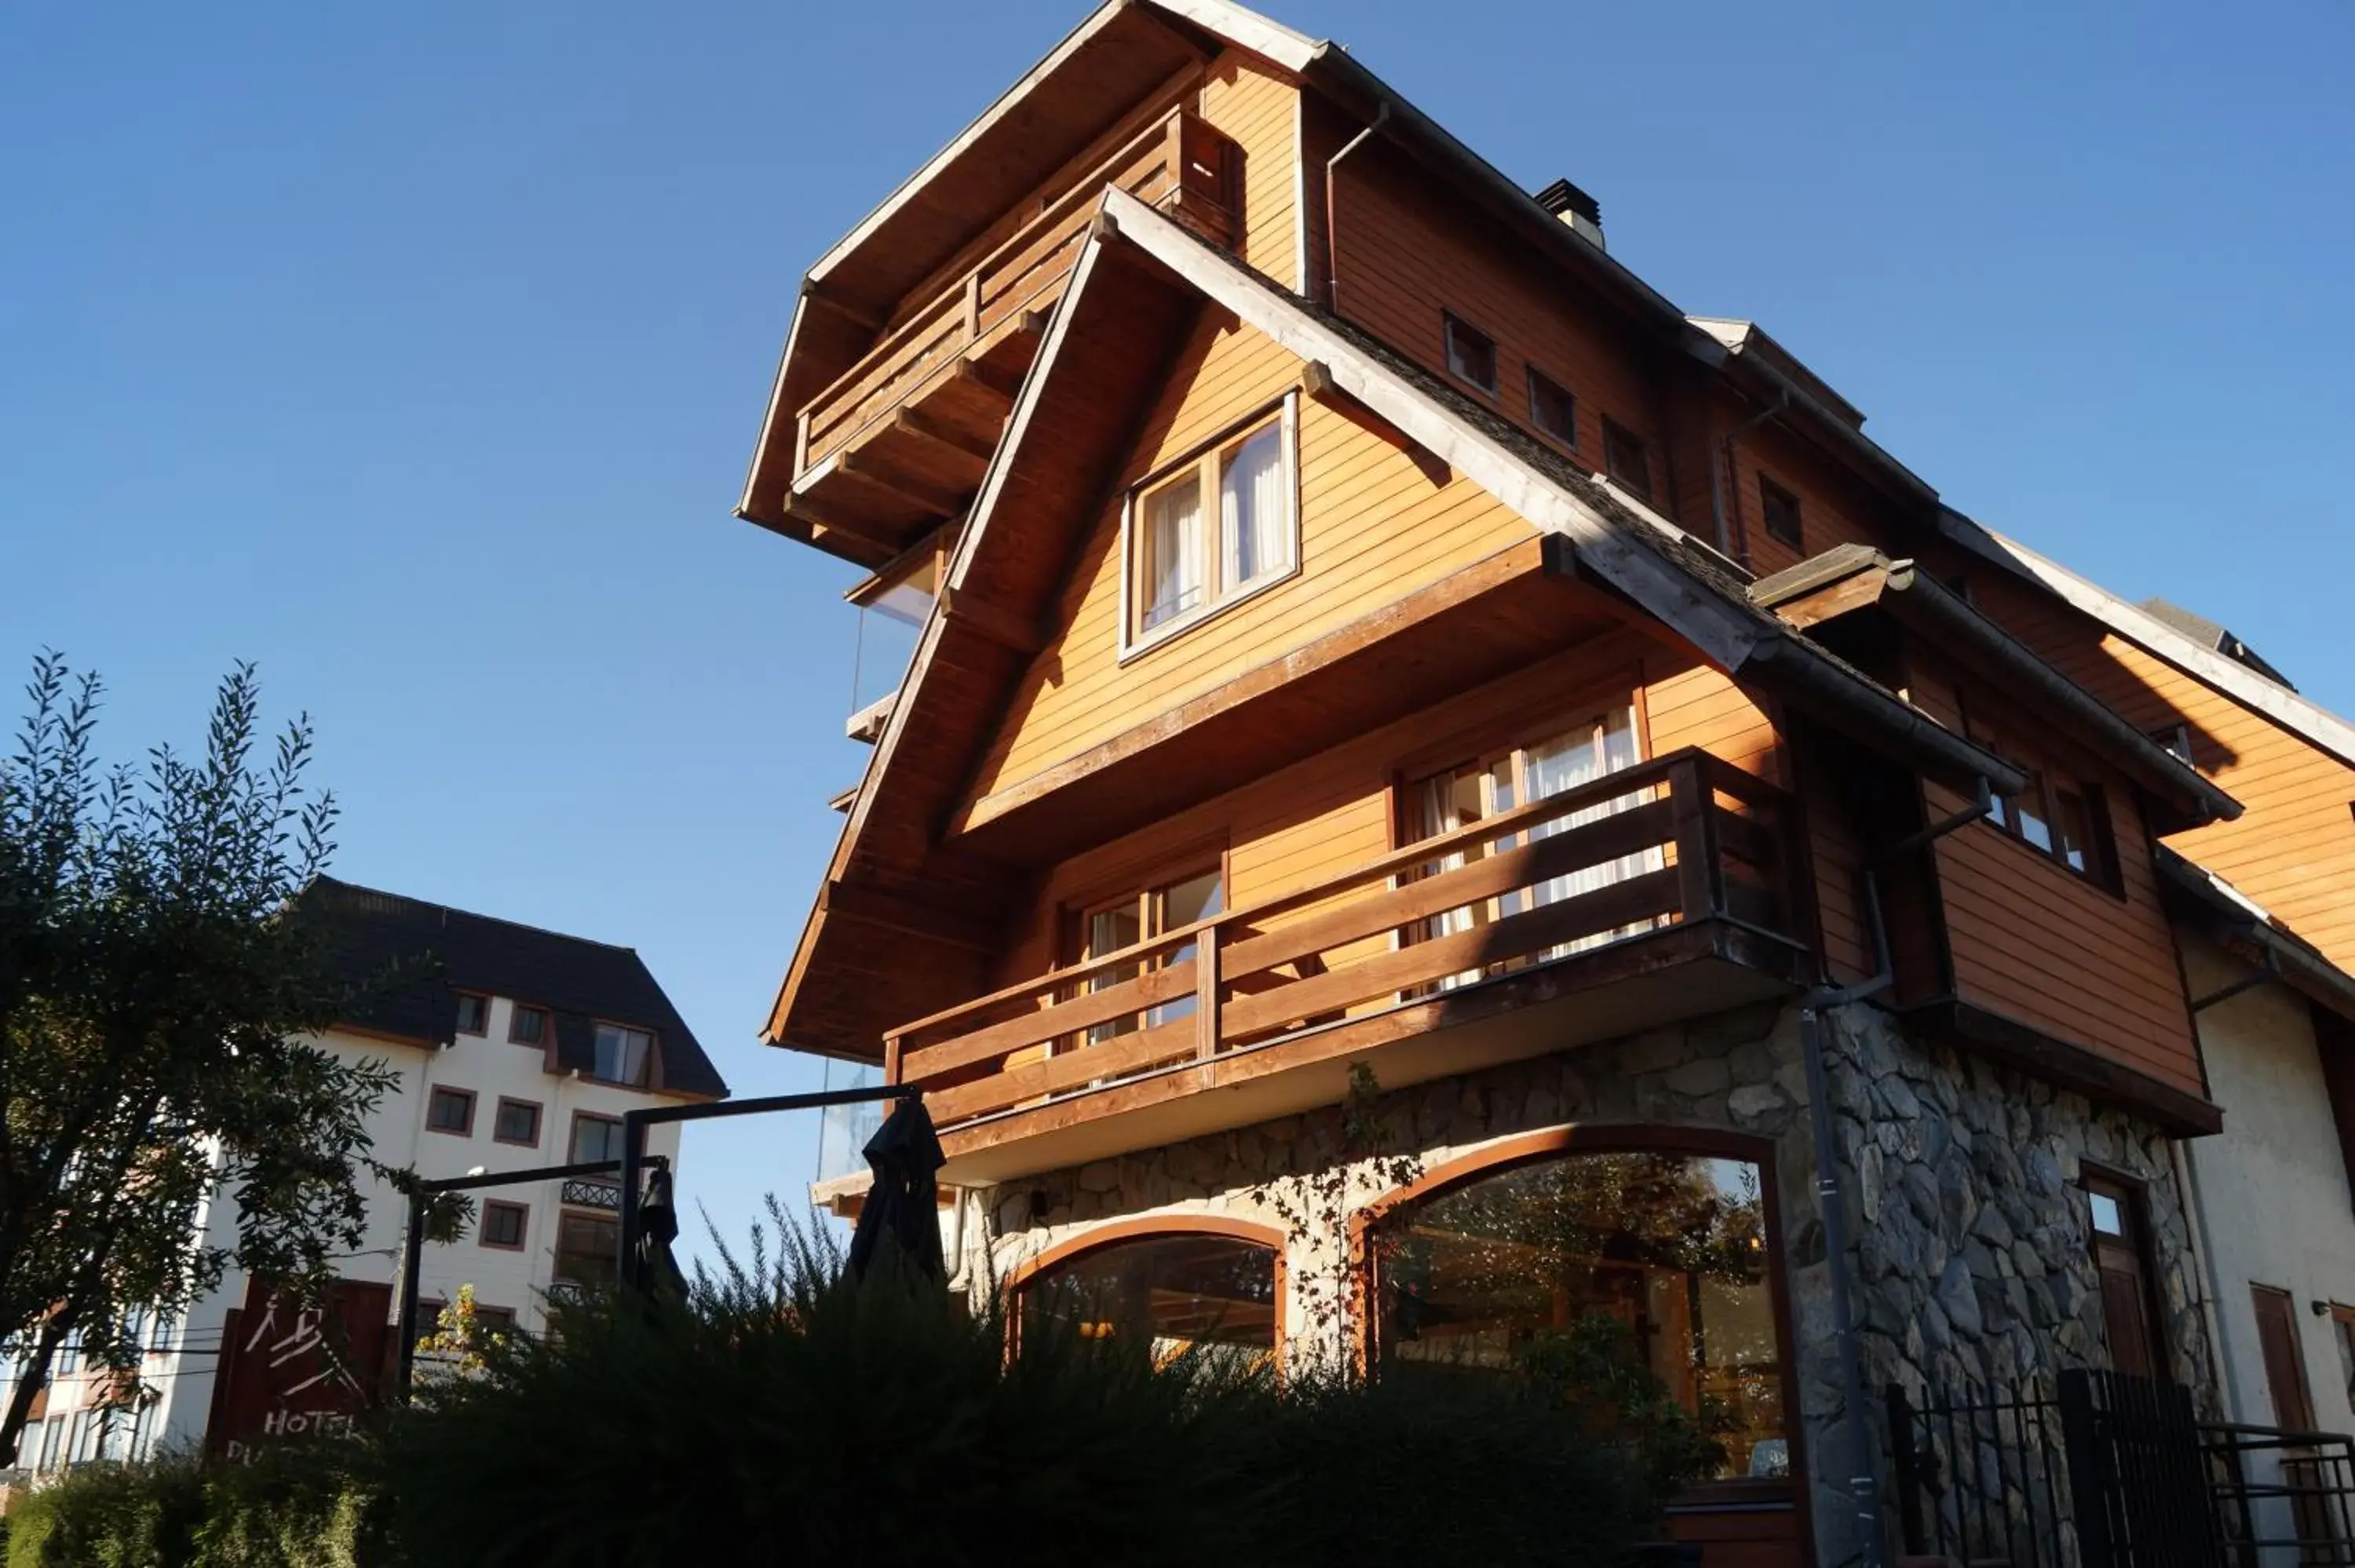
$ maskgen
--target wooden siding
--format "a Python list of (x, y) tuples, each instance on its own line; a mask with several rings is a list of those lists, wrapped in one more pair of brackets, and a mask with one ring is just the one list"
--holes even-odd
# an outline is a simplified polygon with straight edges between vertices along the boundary
[[(1912, 554), (1903, 535), (1889, 524), (1888, 505), (1834, 458), (1772, 419), (1733, 440), (1732, 482), (1725, 503), (1730, 552), (1764, 577), (1842, 544), (1861, 544), (1897, 557)], [(1795, 551), (1765, 532), (1760, 480), (1763, 474), (1800, 500), (1803, 548)], [(1718, 427), (1730, 429), (1757, 410), (1732, 406), (1721, 397)]]
[(975, 799), (1021, 780), (1377, 608), (1532, 535), (1532, 526), (1475, 484), (1418, 461), (1389, 430), (1304, 397), (1300, 403), (1301, 567), (1297, 575), (1122, 663), (1120, 523), (1124, 490), (1164, 464), (1276, 401), (1299, 381), (1300, 362), (1263, 335), (1212, 313), (1194, 333), (1086, 542), (1053, 620), (1059, 630), (1021, 682), (1004, 726), (975, 773)]
[[(2132, 787), (2115, 770), (2067, 742), (2052, 725), (1998, 704), (1999, 697), (1975, 687), (1968, 694), (1973, 715), (2039, 751), (2039, 760), (2082, 781), (2100, 785), (2106, 799), (2124, 895), (2105, 889), (1989, 823), (1975, 822), (1937, 840), (1936, 862), (1956, 998), (2096, 1053), (2190, 1093), (2204, 1094), (2203, 1079), (2173, 938), (2158, 893), (2154, 856)], [(1942, 722), (1960, 728), (1962, 717), (1952, 686), (1941, 673), (1917, 665), (1913, 673), (1915, 700)], [(1926, 784), (1925, 801), (1932, 821), (1950, 817), (1969, 802), (1944, 786)]]
[(2342, 967), (2355, 969), (2355, 902), (2345, 891), (2355, 883), (2355, 768), (2038, 589), (1984, 567), (1972, 576), (1974, 598), (1982, 609), (2038, 652), (2145, 731), (2180, 722), (2189, 726), (2196, 765), (2244, 806), (2243, 817), (2173, 836), (2169, 844), (2222, 875)]
[(1527, 372), (1532, 366), (1571, 392), (1577, 401), (1575, 456), (1590, 470), (1604, 467), (1602, 419), (1607, 417), (1647, 442), (1655, 505), (1691, 525), (1707, 528), (1707, 484), (1692, 489), (1683, 462), (1671, 473), (1672, 450), (1661, 385), (1646, 367), (1665, 359), (1665, 348), (1620, 323), (1613, 308), (1468, 206), (1436, 190), (1428, 176), (1375, 138), (1341, 164), (1333, 205), (1338, 238), (1338, 311), (1401, 352), (1444, 373), (1443, 311), (1454, 313), (1497, 343), (1497, 387), (1488, 401), (1500, 414), (1530, 429)]
[(1242, 260), (1288, 291), (1294, 287), (1296, 260), (1295, 124), (1299, 90), (1285, 75), (1252, 56), (1231, 49), (1211, 64), (1198, 95), (1201, 117), (1235, 143), (1241, 161), (1241, 228), (1234, 248)]
[(1063, 863), (1044, 877), (1030, 911), (1007, 922), (1017, 937), (996, 965), (993, 990), (1039, 974), (1076, 956), (1062, 951), (1070, 912), (1189, 872), (1224, 853), (1229, 906), (1276, 897), (1331, 879), (1396, 847), (1394, 790), (1402, 774), (1434, 771), (1506, 744), (1540, 738), (1595, 701), (1631, 698), (1644, 725), (1647, 757), (1698, 745), (1770, 781), (1781, 783), (1779, 738), (1763, 709), (1723, 673), (1634, 630), (1622, 630), (1428, 709)]

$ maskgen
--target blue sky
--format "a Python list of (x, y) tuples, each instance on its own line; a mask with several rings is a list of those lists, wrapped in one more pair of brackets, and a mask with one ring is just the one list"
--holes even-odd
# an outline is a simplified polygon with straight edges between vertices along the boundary
[[(211, 684), (234, 658), (259, 660), (275, 711), (309, 710), (346, 813), (337, 872), (353, 879), (638, 947), (741, 1094), (812, 1086), (815, 1068), (753, 1043), (839, 821), (823, 804), (863, 763), (839, 732), (851, 679), (850, 569), (730, 518), (802, 269), (1083, 15), (1077, 0), (829, 6), (666, 4), (0, 7), (0, 663), (52, 645), (109, 677), (112, 750), (196, 737)], [(1305, 33), (1332, 37), (1528, 186), (1566, 174), (1601, 198), (1613, 250), (1689, 311), (1755, 317), (1870, 414), (1870, 430), (1959, 506), (2136, 598), (2163, 592), (2228, 623), (2327, 705), (2355, 712), (2339, 634), (2351, 571), (2345, 457), (2355, 417), (2337, 320), (2355, 263), (2355, 8), (2342, 0), (2280, 0), (2225, 17), (2207, 5), (1404, 5), (1301, 0), (1274, 13)], [(692, 1134), (684, 1185), (734, 1232), (767, 1187), (796, 1196), (813, 1164), (814, 1127), (741, 1122)]]

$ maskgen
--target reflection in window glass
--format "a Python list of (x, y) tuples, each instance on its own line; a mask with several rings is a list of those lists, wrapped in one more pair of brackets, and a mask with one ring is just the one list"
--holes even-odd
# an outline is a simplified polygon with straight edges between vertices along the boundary
[(2088, 1194), (2094, 1228), (2098, 1234), (2124, 1237), (2126, 1234), (2122, 1206), (2116, 1198), (2107, 1193), (2094, 1192)]
[(1515, 1369), (1530, 1350), (1600, 1314), (1625, 1326), (1650, 1370), (1727, 1449), (1722, 1477), (1787, 1474), (1783, 1389), (1758, 1168), (1744, 1161), (1668, 1153), (1616, 1152), (1562, 1156), (1486, 1175), (1392, 1213), (1374, 1235), (1380, 1369), (1384, 1376), (1495, 1374)]
[(1257, 1361), (1272, 1352), (1275, 1343), (1275, 1257), (1272, 1249), (1252, 1242), (1220, 1235), (1173, 1234), (1123, 1242), (1088, 1252), (1035, 1277), (1024, 1285), (1018, 1297), (1018, 1329), (1027, 1334), (1048, 1323), (1065, 1325), (1083, 1339), (1106, 1340), (1148, 1351), (1157, 1362), (1193, 1348)]

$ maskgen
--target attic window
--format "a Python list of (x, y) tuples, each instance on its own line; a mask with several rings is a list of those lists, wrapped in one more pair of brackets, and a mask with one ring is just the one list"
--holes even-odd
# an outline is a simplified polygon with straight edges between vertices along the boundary
[(1603, 421), (1605, 471), (1609, 478), (1646, 502), (1652, 499), (1652, 488), (1647, 450), (1643, 440), (1613, 420), (1606, 418)]
[(1801, 504), (1797, 496), (1762, 473), (1759, 477), (1764, 531), (1768, 537), (1797, 552), (1804, 554)]
[(1448, 313), (1443, 313), (1447, 368), (1453, 376), (1492, 397), (1497, 391), (1497, 349), (1493, 339)]
[(1124, 654), (1146, 647), (1291, 575), (1298, 561), (1298, 513), (1295, 481), (1297, 433), (1296, 397), (1288, 395), (1280, 408), (1244, 423), (1138, 487), (1130, 496), (1123, 519), (1128, 565)]
[(457, 1012), (456, 1028), (459, 1033), (473, 1035), (486, 1034), (489, 1006), (489, 999), (478, 994), (460, 993), (457, 998)]
[(1531, 366), (1528, 371), (1529, 412), (1531, 424), (1541, 433), (1572, 449), (1577, 446), (1575, 402), (1572, 393)]
[(601, 1022), (595, 1028), (592, 1075), (601, 1081), (641, 1088), (647, 1084), (654, 1040), (649, 1033), (616, 1024)]
[(542, 1009), (517, 1006), (511, 1014), (510, 1043), (539, 1047), (545, 1042), (549, 1014)]

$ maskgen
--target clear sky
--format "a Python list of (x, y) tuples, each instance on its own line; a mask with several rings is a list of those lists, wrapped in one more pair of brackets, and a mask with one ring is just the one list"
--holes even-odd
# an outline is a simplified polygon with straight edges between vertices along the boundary
[[(205, 700), (230, 660), (259, 660), (275, 711), (309, 710), (346, 816), (336, 872), (357, 881), (638, 947), (741, 1094), (813, 1086), (815, 1066), (753, 1043), (840, 821), (823, 803), (858, 775), (863, 749), (839, 738), (851, 681), (850, 568), (730, 518), (803, 268), (1084, 15), (1080, 0), (913, 5), (255, 4), (0, 6), (0, 665), (53, 645), (109, 677), (111, 749), (197, 739)], [(1284, 0), (1278, 18), (1341, 42), (1529, 187), (1565, 174), (1600, 197), (1612, 249), (1687, 311), (1755, 317), (1870, 415), (1869, 430), (1959, 506), (2135, 598), (2164, 593), (2229, 624), (2325, 704), (2355, 712), (2342, 632), (2355, 557), (2346, 486), (2355, 406), (2339, 341), (2355, 258), (2355, 8), (2345, 0), (2209, 5), (1359, 4)], [(768, 1188), (796, 1199), (814, 1165), (814, 1127), (743, 1121), (690, 1135), (684, 1188), (735, 1232)]]

